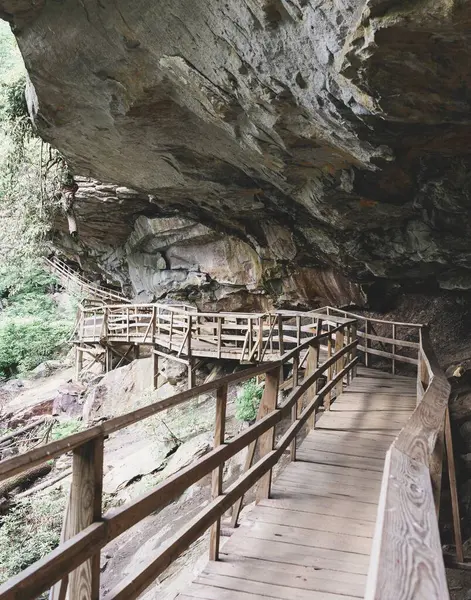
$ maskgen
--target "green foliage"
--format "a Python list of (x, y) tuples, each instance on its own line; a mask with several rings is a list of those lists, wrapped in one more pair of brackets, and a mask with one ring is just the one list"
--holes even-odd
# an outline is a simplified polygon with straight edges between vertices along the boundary
[(73, 313), (60, 314), (56, 305), (51, 296), (46, 294), (49, 287), (54, 281), (52, 277), (37, 265), (30, 263), (23, 272), (5, 267), (0, 268), (0, 293), (4, 307), (0, 314), (0, 376), (6, 377), (31, 370), (45, 360), (53, 358), (70, 334), (73, 321)]
[(66, 498), (62, 490), (57, 489), (34, 498), (27, 498), (15, 502), (6, 515), (0, 518), (0, 583), (17, 574), (53, 550), (59, 543)]
[(51, 432), (51, 440), (59, 440), (73, 434), (77, 433), (83, 429), (83, 422), (76, 419), (71, 419), (55, 423)]
[(263, 392), (263, 386), (257, 384), (255, 379), (251, 379), (244, 384), (238, 394), (236, 400), (236, 419), (243, 421), (251, 421), (255, 420)]
[(50, 233), (53, 220), (61, 204), (60, 190), (63, 179), (69, 174), (67, 166), (61, 155), (38, 137), (28, 113), (25, 95), (26, 73), (15, 39), (7, 24), (0, 21), (0, 219), (2, 223), (2, 234), (0, 238), (0, 252), (3, 264), (13, 264), (22, 265), (24, 261), (45, 253), (49, 248)]

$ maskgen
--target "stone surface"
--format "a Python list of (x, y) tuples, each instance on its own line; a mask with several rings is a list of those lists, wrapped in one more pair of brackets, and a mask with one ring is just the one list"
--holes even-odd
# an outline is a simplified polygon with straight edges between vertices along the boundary
[[(68, 1), (38, 2), (0, 0), (0, 15), (13, 24), (37, 98), (36, 122), (42, 135), (62, 151), (78, 174), (92, 175), (106, 184), (81, 191), (79, 218), (80, 242), (63, 237), (61, 244), (91, 269), (106, 262), (105, 273), (121, 285), (130, 286), (125, 245), (138, 218), (186, 218), (217, 233), (242, 240), (258, 258), (237, 272), (236, 281), (246, 280), (241, 290), (212, 290), (207, 300), (216, 301), (217, 292), (242, 305), (255, 302), (244, 293), (259, 279), (258, 261), (262, 262), (263, 282), (282, 279), (298, 268), (335, 268), (355, 281), (394, 280), (402, 285), (419, 283), (454, 290), (471, 289), (471, 254), (468, 241), (471, 233), (470, 190), (469, 52), (471, 11), (470, 3), (441, 0), (351, 0), (345, 2), (286, 0), (196, 0), (191, 3), (172, 0), (105, 3)], [(205, 282), (192, 274), (207, 272), (196, 256), (172, 252), (174, 264), (189, 263), (190, 286), (203, 302)], [(169, 279), (156, 254), (157, 277), (144, 292), (169, 293)], [(144, 254), (157, 249), (152, 239)]]

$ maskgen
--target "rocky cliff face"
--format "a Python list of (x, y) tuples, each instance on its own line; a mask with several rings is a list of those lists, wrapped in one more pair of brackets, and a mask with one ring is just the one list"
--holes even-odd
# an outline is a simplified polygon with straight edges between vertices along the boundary
[[(187, 271), (192, 289), (205, 289), (207, 273), (223, 292), (269, 291), (278, 300), (289, 294), (286, 282), (311, 281), (319, 271), (340, 271), (350, 279), (362, 282), (392, 280), (403, 286), (426, 283), (430, 289), (471, 289), (470, 142), (470, 78), (467, 60), (471, 31), (471, 6), (461, 0), (226, 0), (102, 2), (63, 0), (59, 2), (0, 0), (0, 15), (12, 22), (37, 98), (36, 122), (42, 135), (62, 151), (78, 173), (119, 185), (115, 193), (85, 207), (80, 241), (91, 255), (97, 252), (97, 238), (109, 269), (126, 284), (132, 281), (135, 293), (163, 294), (170, 284), (178, 289), (177, 271)], [(189, 238), (169, 242), (163, 239), (184, 234)], [(139, 191), (128, 198), (124, 187)]]

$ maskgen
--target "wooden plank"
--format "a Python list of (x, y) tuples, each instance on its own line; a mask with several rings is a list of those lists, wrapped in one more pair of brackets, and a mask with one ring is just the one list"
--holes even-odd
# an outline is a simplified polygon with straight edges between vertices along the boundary
[[(316, 462), (333, 465), (348, 467), (354, 469), (361, 469), (365, 468), (382, 472), (384, 460), (370, 458), (366, 458), (339, 454), (326, 451), (316, 451)], [(312, 461), (312, 454), (303, 450), (302, 445), (298, 450), (298, 461), (301, 460), (308, 462)]]
[(304, 566), (240, 557), (236, 555), (227, 555), (225, 560), (216, 564), (209, 564), (203, 573), (215, 573), (232, 577), (236, 577), (252, 581), (266, 582), (284, 586), (289, 589), (294, 588), (352, 595), (356, 597), (363, 597), (366, 581), (366, 576), (357, 574), (349, 574), (327, 570), (315, 570)]
[(357, 519), (347, 519), (336, 516), (329, 516), (323, 515), (313, 519), (312, 514), (299, 512), (294, 510), (273, 507), (259, 506), (256, 509), (249, 512), (247, 519), (253, 521), (300, 528), (309, 530), (343, 534), (358, 537), (373, 538), (374, 530), (374, 523)]
[(313, 494), (309, 497), (297, 495), (296, 491), (280, 490), (276, 490), (276, 483), (273, 489), (272, 498), (260, 501), (259, 506), (264, 506), (294, 510), (297, 512), (306, 512), (310, 514), (341, 517), (345, 519), (360, 519), (364, 521), (369, 521), (374, 524), (376, 520), (376, 514), (374, 510), (372, 512), (370, 505), (348, 498), (330, 498), (320, 495)]
[(267, 561), (292, 564), (309, 567), (315, 569), (326, 569), (338, 572), (366, 575), (368, 571), (369, 556), (332, 549), (311, 547), (308, 552), (305, 546), (285, 543), (278, 540), (270, 540), (270, 543), (262, 539), (252, 538), (248, 540), (242, 536), (234, 534), (226, 543), (221, 550), (221, 555), (234, 554), (248, 558), (258, 558), (262, 556)]
[(277, 598), (283, 600), (350, 600), (355, 597), (330, 593), (287, 587), (283, 585), (276, 585), (266, 582), (260, 582), (243, 578), (238, 578), (233, 576), (229, 577), (215, 574), (202, 574), (194, 585), (204, 585), (216, 590), (226, 592), (230, 590), (233, 600), (237, 600), (241, 592), (255, 593), (265, 597)]
[(369, 562), (370, 551), (372, 542), (371, 538), (347, 535), (343, 533), (335, 533), (327, 531), (316, 531), (315, 535), (311, 530), (299, 527), (280, 524), (274, 524), (252, 520), (243, 522), (237, 534), (244, 536), (248, 543), (253, 539), (267, 540), (267, 542), (276, 541), (306, 547), (306, 553), (311, 548), (322, 548), (334, 550), (341, 548), (345, 552), (349, 552), (365, 556)]
[(382, 474), (375, 471), (371, 471), (362, 469), (360, 472), (354, 471), (353, 473), (351, 469), (344, 467), (340, 467), (333, 465), (326, 465), (313, 462), (299, 462), (293, 466), (289, 466), (283, 469), (282, 473), (289, 476), (298, 477), (304, 479), (317, 476), (315, 474), (326, 474), (335, 476), (337, 474), (351, 478), (360, 483), (363, 479), (371, 481), (380, 482), (382, 478)]

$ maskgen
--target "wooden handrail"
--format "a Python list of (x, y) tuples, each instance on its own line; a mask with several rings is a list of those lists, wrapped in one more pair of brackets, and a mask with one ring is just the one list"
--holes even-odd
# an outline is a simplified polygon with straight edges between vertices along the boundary
[(449, 598), (429, 466), (436, 441), (442, 429), (450, 391), (450, 385), (434, 354), (427, 328), (422, 327), (420, 355), (427, 369), (429, 382), (424, 394), (407, 423), (391, 446), (386, 456), (376, 528), (368, 577), (366, 600), (445, 600)]
[[(110, 594), (109, 598), (134, 598), (204, 531), (221, 517), (224, 512), (256, 482), (262, 482), (258, 494), (269, 494), (272, 468), (317, 408), (324, 397), (352, 371), (358, 359), (354, 358), (344, 367), (345, 357), (350, 357), (358, 342), (357, 338), (350, 341), (352, 322), (307, 339), (294, 350), (287, 351), (278, 361), (266, 363), (240, 371), (112, 419), (99, 425), (15, 457), (0, 462), (0, 481), (70, 451), (74, 453), (74, 479), (79, 490), (81, 477), (99, 477), (87, 518), (91, 519), (83, 531), (73, 532), (73, 537), (59, 545), (56, 550), (1, 586), (0, 593), (2, 600), (17, 598), (34, 598), (60, 580), (65, 584), (67, 576), (72, 573), (69, 582), (84, 576), (95, 591), (99, 583), (99, 550), (112, 540), (153, 512), (162, 508), (175, 499), (192, 484), (211, 473), (220, 473), (224, 463), (247, 446), (263, 438), (260, 460), (226, 490), (220, 493), (222, 481), (218, 479), (213, 501), (188, 525), (165, 545), (141, 572), (131, 580), (124, 579)], [(181, 404), (208, 392), (217, 392), (218, 403), (227, 402), (227, 386), (264, 373), (267, 378), (262, 404), (266, 409), (266, 414), (250, 427), (229, 441), (224, 440), (220, 422), (216, 440), (220, 441), (212, 451), (129, 504), (101, 515), (98, 509), (101, 505), (102, 452), (87, 450), (102, 447), (103, 441), (109, 434), (173, 406)], [(277, 383), (281, 366), (295, 359), (299, 362), (301, 352), (313, 346), (318, 347), (323, 339), (336, 334), (345, 341), (334, 354), (301, 381), (297, 380), (288, 396), (281, 404), (277, 405), (278, 387)], [(297, 414), (293, 410), (322, 374), (330, 373), (332, 365), (338, 365), (336, 373), (319, 392), (310, 394), (308, 405)], [(292, 417), (292, 424), (277, 445), (273, 447), (275, 425), (283, 419)], [(78, 584), (69, 590), (70, 600), (76, 600)], [(82, 510), (83, 506), (69, 505), (69, 511)], [(88, 564), (88, 568), (76, 572), (77, 566)], [(225, 408), (220, 406), (217, 414), (224, 414)], [(213, 547), (213, 556), (217, 556), (217, 545)], [(339, 335), (348, 330), (348, 336)]]

